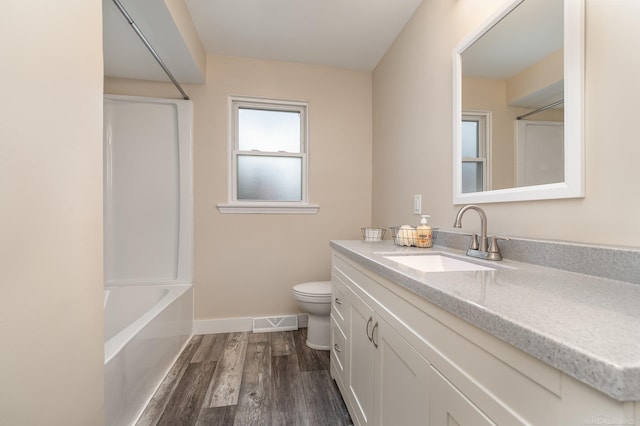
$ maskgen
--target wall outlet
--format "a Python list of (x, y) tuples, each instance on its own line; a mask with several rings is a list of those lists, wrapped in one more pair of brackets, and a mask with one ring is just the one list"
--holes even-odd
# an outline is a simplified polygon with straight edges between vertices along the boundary
[(414, 195), (413, 212), (413, 214), (420, 215), (421, 213), (421, 205), (422, 207), (421, 195)]

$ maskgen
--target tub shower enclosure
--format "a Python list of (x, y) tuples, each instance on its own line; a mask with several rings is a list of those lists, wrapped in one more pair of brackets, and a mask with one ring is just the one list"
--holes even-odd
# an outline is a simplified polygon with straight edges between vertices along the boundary
[(192, 105), (190, 101), (119, 96), (104, 96), (104, 179), (105, 331), (105, 425), (127, 425), (136, 421), (164, 376), (192, 334), (193, 314), (192, 269)]

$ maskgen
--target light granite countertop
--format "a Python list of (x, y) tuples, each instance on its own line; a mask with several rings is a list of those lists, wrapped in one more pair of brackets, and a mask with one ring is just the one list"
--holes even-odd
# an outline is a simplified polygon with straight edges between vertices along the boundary
[[(399, 247), (391, 241), (368, 242), (357, 240), (330, 241), (332, 248), (361, 265), (409, 290), (500, 339), (517, 347), (536, 358), (620, 401), (640, 401), (640, 285), (508, 260), (500, 262), (483, 261), (464, 256), (464, 252), (437, 245), (430, 249)], [(389, 260), (383, 256), (409, 254), (425, 254), (427, 250), (460, 256), (463, 260), (499, 268), (491, 271), (457, 272), (421, 272)]]

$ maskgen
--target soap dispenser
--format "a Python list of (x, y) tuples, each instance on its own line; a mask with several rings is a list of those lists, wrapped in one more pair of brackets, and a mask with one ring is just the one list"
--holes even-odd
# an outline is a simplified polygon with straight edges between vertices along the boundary
[(422, 218), (420, 222), (420, 225), (416, 227), (416, 233), (417, 237), (416, 246), (422, 248), (428, 248), (432, 247), (433, 243), (432, 238), (432, 228), (427, 225), (427, 218), (431, 216), (427, 215), (422, 215)]

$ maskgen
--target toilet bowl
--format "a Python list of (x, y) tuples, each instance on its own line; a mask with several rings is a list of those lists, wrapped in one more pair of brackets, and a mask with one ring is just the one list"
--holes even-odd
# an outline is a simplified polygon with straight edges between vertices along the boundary
[(318, 282), (309, 282), (298, 284), (293, 287), (293, 295), (299, 307), (308, 314), (307, 338), (306, 345), (313, 349), (326, 350), (330, 350), (330, 326), (331, 294), (332, 290), (331, 281), (322, 281)]

